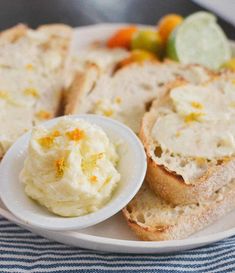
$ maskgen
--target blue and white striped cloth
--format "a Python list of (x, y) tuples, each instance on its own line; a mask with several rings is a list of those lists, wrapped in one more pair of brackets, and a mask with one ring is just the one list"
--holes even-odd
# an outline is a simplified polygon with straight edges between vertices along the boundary
[(152, 255), (128, 255), (99, 252), (70, 247), (45, 239), (19, 227), (5, 219), (0, 217), (0, 273), (5, 272), (12, 272), (16, 273), (27, 272), (48, 272), (53, 273), (66, 272), (75, 272), (73, 273), (88, 272), (102, 273), (109, 272), (115, 272), (130, 273), (128, 272), (159, 273), (165, 272), (172, 273), (190, 272), (199, 273), (209, 272), (210, 273), (235, 272), (235, 237), (229, 238), (225, 240), (203, 248), (184, 252), (178, 254), (164, 255), (150, 254)]

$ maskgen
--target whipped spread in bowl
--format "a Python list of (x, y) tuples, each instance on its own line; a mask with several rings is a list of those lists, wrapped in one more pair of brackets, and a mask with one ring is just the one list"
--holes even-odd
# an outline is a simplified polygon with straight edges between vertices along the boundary
[(134, 132), (124, 125), (117, 121), (97, 115), (83, 114), (85, 115), (73, 115), (55, 118), (32, 130), (18, 139), (8, 151), (1, 162), (0, 171), (0, 198), (9, 211), (29, 227), (56, 231), (82, 229), (100, 223), (117, 213), (130, 202), (141, 186), (145, 176), (147, 165), (145, 152), (142, 144)]
[(100, 127), (82, 119), (77, 120), (64, 117), (60, 119), (53, 127), (47, 128), (43, 126), (38, 126), (33, 129), (29, 145), (28, 152), (20, 178), (24, 185), (25, 193), (52, 212), (58, 215), (66, 217), (72, 217), (84, 215), (96, 211), (101, 208), (111, 199), (117, 185), (120, 180), (121, 176), (116, 167), (118, 162), (119, 158), (115, 144), (111, 142), (104, 130)]

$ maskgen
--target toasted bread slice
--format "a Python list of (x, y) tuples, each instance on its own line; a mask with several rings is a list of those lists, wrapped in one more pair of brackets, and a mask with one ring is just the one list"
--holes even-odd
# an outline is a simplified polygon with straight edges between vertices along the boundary
[[(215, 78), (203, 86), (196, 86), (197, 90), (213, 95), (216, 99), (208, 97), (204, 102), (214, 109), (199, 109), (194, 113), (179, 113), (175, 110), (180, 103), (185, 103), (182, 92), (179, 102), (175, 106), (170, 97), (170, 93), (179, 90), (176, 87), (184, 83), (181, 82), (175, 82), (169, 85), (166, 92), (166, 96), (160, 100), (155, 100), (149, 112), (144, 115), (140, 132), (140, 137), (144, 145), (148, 159), (148, 167), (146, 179), (153, 191), (172, 204), (187, 204), (199, 202), (208, 198), (216, 191), (235, 178), (235, 158), (233, 153), (234, 145), (232, 132), (227, 132), (226, 125), (228, 121), (228, 117), (231, 113), (231, 117), (235, 114), (232, 103), (235, 91), (235, 86), (233, 82), (235, 74), (229, 74), (225, 73)], [(177, 126), (173, 123), (169, 123), (169, 119), (173, 117), (177, 119)], [(197, 112), (199, 117), (202, 113), (202, 120), (188, 120), (188, 118), (197, 118)], [(190, 89), (185, 89), (188, 97), (190, 90), (196, 87), (186, 84)], [(198, 112), (214, 111), (212, 116), (210, 112), (203, 117), (203, 113)], [(162, 142), (163, 138), (169, 140), (167, 144)], [(166, 128), (158, 127), (165, 122)], [(189, 106), (184, 104), (184, 107), (188, 112)], [(222, 111), (230, 108), (228, 114)], [(196, 98), (200, 101), (202, 93)], [(190, 104), (201, 106), (191, 101)], [(207, 121), (208, 116), (212, 121)], [(159, 132), (161, 134), (159, 143)], [(224, 97), (227, 91), (228, 96)], [(214, 118), (218, 116), (218, 121)]]
[(197, 204), (173, 206), (165, 201), (155, 194), (149, 187), (147, 183), (143, 184), (140, 190), (130, 203), (122, 210), (129, 226), (141, 240), (157, 241), (166, 240), (172, 240), (183, 239), (211, 224), (227, 213), (235, 208), (235, 204), (234, 200), (235, 196), (235, 182), (233, 181), (228, 184), (215, 193), (205, 202), (201, 202)]
[(183, 78), (194, 83), (199, 83), (207, 81), (215, 74), (199, 65), (191, 65), (185, 66), (172, 62), (160, 63), (156, 61), (149, 61), (149, 62), (130, 64), (121, 69), (117, 70), (114, 74), (100, 73), (100, 69), (93, 65), (90, 65), (85, 72), (78, 73), (67, 94), (67, 101), (66, 114), (70, 114), (91, 113), (104, 115), (118, 120), (129, 126), (134, 132), (138, 133), (143, 115), (149, 108), (153, 99), (162, 96), (165, 84), (177, 78)]
[(10, 29), (0, 33), (0, 72), (1, 76), (0, 81), (0, 155), (1, 158), (11, 144), (21, 135), (26, 131), (32, 128), (33, 125), (39, 123), (55, 116), (59, 108), (64, 82), (64, 75), (66, 59), (68, 54), (72, 33), (72, 29), (65, 25), (48, 25), (42, 26), (36, 30), (33, 30), (24, 25), (19, 25)]

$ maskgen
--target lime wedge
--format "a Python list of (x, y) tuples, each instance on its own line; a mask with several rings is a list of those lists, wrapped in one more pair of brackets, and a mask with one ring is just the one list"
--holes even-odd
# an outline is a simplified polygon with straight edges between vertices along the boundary
[(170, 36), (167, 45), (167, 55), (172, 59), (180, 62), (184, 64), (192, 63), (196, 63), (204, 65), (209, 68), (213, 69), (217, 69), (224, 63), (231, 58), (231, 51), (229, 43), (227, 38), (225, 34), (221, 28), (216, 22), (216, 17), (210, 13), (204, 12), (198, 12), (191, 15), (184, 20), (182, 24), (177, 27)]

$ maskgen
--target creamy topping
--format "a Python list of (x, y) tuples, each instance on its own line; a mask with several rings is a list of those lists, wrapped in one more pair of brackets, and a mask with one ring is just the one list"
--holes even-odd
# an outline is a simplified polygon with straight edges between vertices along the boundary
[[(181, 77), (194, 83), (202, 82), (208, 80), (208, 75), (203, 67), (193, 66), (188, 67), (180, 65), (176, 63), (164, 64), (155, 65), (157, 63), (148, 62), (140, 64), (133, 64), (117, 71), (113, 76), (102, 75), (96, 83), (94, 88), (83, 101), (77, 109), (77, 113), (94, 113), (109, 116), (122, 122), (131, 128), (134, 132), (138, 133), (139, 131), (142, 118), (151, 103), (153, 99), (161, 97), (164, 93), (165, 88), (161, 88), (167, 83)], [(118, 97), (122, 100), (118, 103), (115, 101)]]
[(119, 97), (115, 97), (112, 101), (107, 99), (103, 99), (97, 100), (95, 104), (94, 103), (93, 113), (103, 115), (109, 117), (113, 117), (113, 118), (117, 117), (119, 113), (121, 110), (121, 105), (122, 99)]
[(115, 188), (120, 179), (120, 175), (116, 168), (117, 162), (119, 158), (115, 146), (110, 141), (105, 132), (99, 127), (82, 120), (74, 120), (63, 118), (52, 128), (37, 127), (33, 130), (31, 139), (29, 145), (28, 155), (25, 161), (20, 177), (25, 186), (25, 190), (26, 194), (53, 212), (62, 216), (77, 216), (86, 214), (97, 210), (106, 204), (110, 199)]
[(63, 64), (61, 57), (61, 48), (51, 48), (49, 43), (50, 37), (46, 34), (40, 31), (26, 30), (24, 35), (12, 43), (7, 42), (3, 38), (0, 42), (0, 122), (5, 125), (0, 127), (0, 154), (3, 154), (10, 145), (22, 134), (26, 131), (32, 128), (33, 124), (52, 117), (52, 113), (56, 111), (58, 106), (58, 102), (61, 95), (61, 89), (63, 85), (63, 78), (61, 75)]
[[(161, 107), (157, 110), (159, 117), (153, 127), (152, 132), (153, 139), (160, 145), (162, 152), (159, 158), (159, 163), (164, 165), (171, 170), (175, 171), (188, 181), (201, 175), (208, 161), (222, 159), (226, 157), (232, 157), (235, 153), (235, 125), (234, 121), (235, 115), (235, 108), (231, 104), (235, 95), (235, 85), (231, 83), (226, 82), (218, 87), (218, 83), (211, 83), (207, 86), (195, 86), (189, 84), (172, 89), (170, 93), (170, 100), (168, 106)], [(171, 160), (164, 160), (165, 154), (169, 154), (173, 157), (181, 157), (182, 161), (177, 168)], [(187, 159), (195, 159), (194, 166), (190, 165), (191, 171), (186, 170), (188, 164)]]

